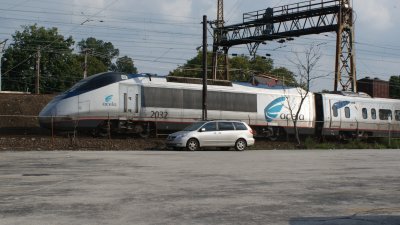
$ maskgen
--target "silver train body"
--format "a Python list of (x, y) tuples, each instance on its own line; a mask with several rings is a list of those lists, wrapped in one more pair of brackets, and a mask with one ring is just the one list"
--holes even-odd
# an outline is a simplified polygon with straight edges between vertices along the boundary
[(345, 137), (389, 137), (400, 137), (400, 101), (395, 99), (373, 98), (364, 94), (342, 93), (340, 94), (315, 94), (316, 104), (315, 108), (317, 113), (316, 133), (325, 136), (331, 135)]
[[(49, 129), (70, 131), (75, 130), (86, 130), (101, 135), (112, 132), (123, 133), (137, 133), (143, 136), (147, 136), (152, 132), (168, 132), (181, 129), (190, 123), (200, 120), (202, 116), (202, 86), (198, 84), (167, 82), (165, 77), (152, 77), (145, 75), (136, 75), (109, 72), (95, 75), (82, 80), (66, 92), (54, 98), (41, 112), (39, 116), (40, 125)], [(376, 99), (364, 97), (332, 94), (319, 94), (309, 93), (302, 106), (299, 114), (297, 126), (302, 134), (320, 135), (351, 136), (357, 135), (366, 136), (386, 136), (389, 130), (393, 136), (399, 135), (400, 102), (396, 100), (384, 99)], [(295, 88), (278, 88), (258, 87), (245, 83), (235, 83), (230, 86), (209, 85), (207, 103), (208, 119), (222, 119), (241, 120), (247, 122), (260, 136), (264, 136), (274, 139), (285, 134), (294, 133), (292, 115), (299, 107), (303, 90)]]

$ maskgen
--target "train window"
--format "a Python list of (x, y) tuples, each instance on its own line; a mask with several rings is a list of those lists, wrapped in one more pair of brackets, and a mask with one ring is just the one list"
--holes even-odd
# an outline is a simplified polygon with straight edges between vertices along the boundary
[(396, 121), (400, 121), (400, 110), (395, 110), (395, 119)]
[(372, 108), (374, 109), (371, 109), (371, 116), (373, 120), (376, 120), (377, 116), (376, 118), (376, 109)]
[[(179, 108), (190, 109), (202, 109), (202, 91), (198, 90), (179, 89), (167, 88), (145, 87), (143, 89), (142, 107), (147, 107)], [(238, 111), (241, 112), (257, 112), (257, 95), (253, 94), (237, 93), (224, 92), (208, 91), (208, 110)]]
[(345, 116), (346, 118), (350, 118), (351, 114), (350, 116), (350, 108), (349, 107), (345, 107)]
[(363, 108), (362, 111), (362, 115), (363, 119), (367, 119), (368, 117), (368, 112), (366, 108)]
[(208, 109), (211, 110), (236, 111), (245, 112), (257, 112), (257, 95), (253, 94), (223, 92), (209, 91), (208, 94)]
[(389, 117), (391, 120), (392, 116), (392, 111), (388, 109), (380, 109), (379, 112), (379, 119), (382, 120), (389, 120)]
[[(183, 94), (182, 90), (169, 88), (142, 87), (142, 91), (143, 89), (142, 100), (142, 106), (145, 107), (149, 107), (170, 108), (183, 108)], [(200, 105), (201, 107), (201, 102)]]
[(333, 115), (334, 117), (338, 117), (338, 110), (336, 106), (334, 106), (336, 105), (332, 106)]
[(79, 92), (86, 92), (103, 87), (116, 82), (120, 81), (120, 77), (115, 75), (114, 73), (103, 73), (105, 74), (101, 74), (101, 76), (98, 75), (93, 77), (92, 79), (88, 79), (86, 82), (81, 84), (80, 86), (76, 87), (76, 91)]

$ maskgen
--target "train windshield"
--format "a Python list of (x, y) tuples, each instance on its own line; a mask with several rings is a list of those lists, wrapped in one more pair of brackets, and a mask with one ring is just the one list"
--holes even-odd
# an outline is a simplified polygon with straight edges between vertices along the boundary
[(128, 76), (121, 73), (111, 72), (106, 72), (104, 73), (96, 74), (82, 80), (77, 83), (64, 94), (66, 94), (65, 98), (71, 97), (77, 95), (98, 89), (99, 88), (115, 83), (120, 81), (129, 79), (129, 77)]
[(88, 82), (88, 79), (84, 79), (80, 81), (71, 87), (67, 92), (72, 92), (76, 90), (78, 88), (84, 84)]
[(198, 123), (194, 123), (184, 129), (183, 131), (194, 131), (198, 129), (203, 125), (204, 125), (204, 122), (196, 122)]

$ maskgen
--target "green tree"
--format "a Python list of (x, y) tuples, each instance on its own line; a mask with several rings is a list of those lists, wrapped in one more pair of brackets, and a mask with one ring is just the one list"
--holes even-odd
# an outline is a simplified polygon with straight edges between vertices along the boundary
[[(238, 56), (229, 58), (229, 67), (231, 80), (236, 81), (249, 81), (252, 76), (258, 74), (262, 74), (269, 73), (273, 67), (273, 63), (272, 59), (266, 59), (260, 56), (256, 56), (255, 59), (250, 59), (250, 57), (243, 55)], [(169, 73), (170, 76), (195, 77), (202, 78), (202, 52), (199, 51), (197, 55), (188, 61), (182, 66)], [(208, 67), (209, 77), (211, 77), (212, 53), (208, 51)], [(222, 66), (224, 61), (223, 57), (218, 57), (218, 69), (219, 71), (223, 70)]]
[[(169, 73), (169, 76), (190, 77), (202, 78), (202, 61), (203, 57), (202, 55), (202, 51), (198, 51), (197, 55), (194, 57), (190, 59), (182, 66), (181, 66), (174, 70)], [(208, 58), (207, 56), (208, 64), (212, 65), (211, 64), (212, 60), (212, 53), (208, 51)], [(207, 72), (211, 72), (210, 69)], [(210, 73), (209, 73), (209, 77), (210, 77)]]
[[(87, 74), (88, 76), (103, 72), (108, 71), (109, 69), (107, 65), (105, 65), (103, 61), (96, 57), (91, 55), (88, 55), (87, 60)], [(81, 72), (83, 75), (84, 65), (85, 57), (86, 56), (82, 55), (77, 56), (77, 57), (81, 63)]]
[(119, 53), (119, 50), (115, 48), (111, 42), (105, 42), (92, 37), (90, 37), (85, 40), (81, 40), (78, 44), (78, 48), (79, 48), (81, 52), (88, 51), (92, 57), (96, 58), (100, 61), (110, 70), (112, 69), (112, 60), (117, 57), (118, 57)]
[(391, 76), (389, 80), (389, 84), (390, 92), (389, 90), (390, 96), (391, 98), (400, 99), (400, 76)]
[(125, 56), (117, 59), (115, 64), (113, 64), (112, 69), (113, 71), (117, 72), (121, 72), (125, 73), (134, 74), (138, 73), (138, 71), (136, 67), (135, 68), (133, 59), (127, 56)]
[(40, 93), (49, 93), (63, 91), (63, 88), (69, 85), (69, 79), (77, 77), (79, 69), (79, 64), (73, 56), (72, 52), (74, 43), (72, 37), (65, 38), (59, 34), (57, 28), (49, 28), (39, 27), (35, 24), (30, 26), (22, 26), (23, 31), (16, 31), (13, 36), (13, 41), (6, 50), (4, 55), (5, 61), (3, 65), (3, 84), (4, 90), (21, 91), (34, 91), (35, 87), (36, 68), (36, 63), (38, 56), (38, 52), (40, 52)]
[(232, 80), (239, 81), (249, 81), (250, 77), (254, 74), (251, 70), (250, 60), (248, 56), (240, 55), (235, 57), (230, 58), (229, 63), (230, 61), (230, 75)]
[(248, 81), (250, 80), (252, 76), (262, 74), (269, 74), (273, 68), (273, 61), (272, 59), (259, 56), (258, 55), (254, 58), (253, 59), (247, 56), (241, 55), (239, 56), (233, 57), (229, 59), (230, 67), (230, 72), (232, 79), (232, 80), (239, 81)]
[(288, 69), (283, 67), (278, 67), (280, 68), (276, 68), (272, 69), (270, 73), (280, 80), (282, 80), (283, 84), (286, 86), (293, 86), (296, 82), (294, 73), (289, 70)]
[(261, 74), (265, 73), (269, 73), (273, 68), (273, 61), (271, 58), (267, 58), (263, 57), (257, 55), (255, 58), (250, 60), (250, 64), (251, 70), (255, 71), (255, 73), (261, 73)]

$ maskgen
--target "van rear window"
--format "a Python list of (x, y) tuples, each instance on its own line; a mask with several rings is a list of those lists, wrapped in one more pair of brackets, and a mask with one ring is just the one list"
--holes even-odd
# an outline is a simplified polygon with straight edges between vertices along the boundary
[(234, 121), (234, 125), (237, 131), (238, 130), (247, 130), (247, 128), (243, 123), (235, 122)]

